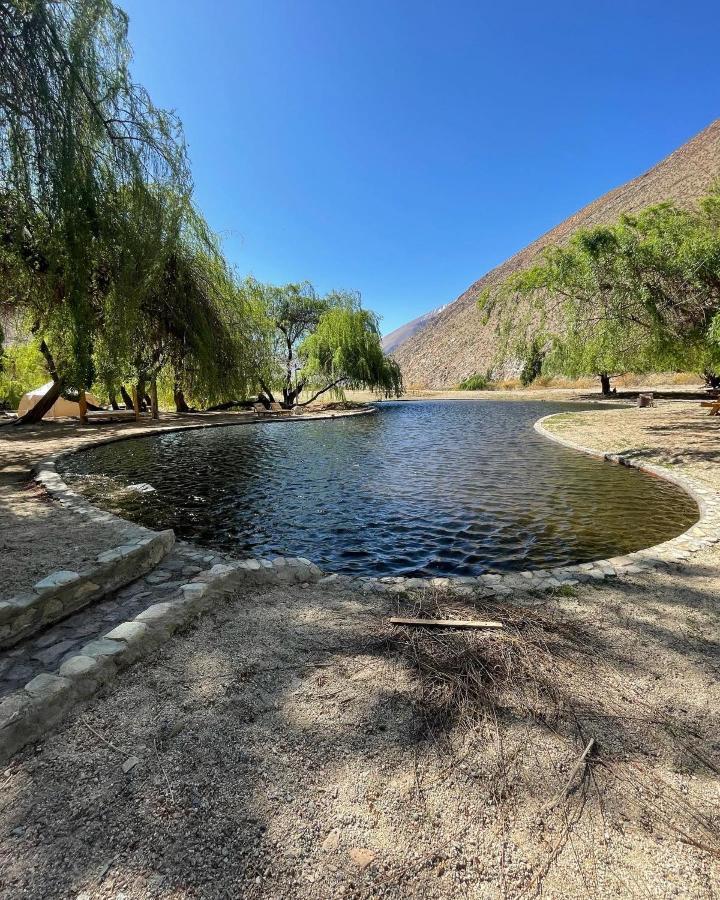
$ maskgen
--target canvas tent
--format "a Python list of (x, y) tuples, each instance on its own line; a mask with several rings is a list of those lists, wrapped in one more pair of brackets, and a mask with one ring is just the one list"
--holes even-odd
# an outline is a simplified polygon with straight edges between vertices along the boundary
[[(80, 413), (78, 402), (59, 397), (45, 415), (45, 418), (74, 417), (79, 417)], [(22, 397), (19, 404), (17, 413), (20, 417), (33, 408), (52, 386), (53, 382), (51, 381), (40, 387), (26, 393)], [(100, 401), (90, 393), (85, 393), (88, 404), (99, 407), (101, 406)]]

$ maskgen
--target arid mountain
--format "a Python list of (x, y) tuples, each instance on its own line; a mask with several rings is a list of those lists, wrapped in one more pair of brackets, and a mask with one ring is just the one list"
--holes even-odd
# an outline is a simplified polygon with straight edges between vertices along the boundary
[(427, 325), (447, 307), (442, 306), (423, 315), (401, 326), (383, 337), (382, 342), (382, 347), (385, 353), (391, 354), (397, 348), (414, 334), (425, 327)]
[(385, 339), (402, 369), (406, 386), (448, 388), (475, 372), (485, 372), (493, 363), (496, 350), (496, 336), (493, 321), (483, 326), (476, 304), (477, 297), (484, 288), (499, 282), (515, 271), (529, 266), (544, 246), (565, 241), (577, 228), (612, 222), (623, 212), (637, 211), (654, 203), (670, 199), (686, 206), (702, 195), (720, 176), (720, 118), (643, 175), (613, 190), (576, 213), (478, 280), (453, 302), (398, 329)]

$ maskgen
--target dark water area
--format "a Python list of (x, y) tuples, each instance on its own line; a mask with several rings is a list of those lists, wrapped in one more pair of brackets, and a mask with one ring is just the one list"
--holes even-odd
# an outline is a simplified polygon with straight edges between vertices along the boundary
[[(68, 481), (101, 506), (150, 528), (173, 528), (177, 536), (237, 556), (307, 556), (325, 570), (356, 575), (469, 575), (562, 565), (619, 555), (675, 537), (697, 519), (697, 507), (679, 488), (652, 476), (564, 448), (535, 433), (532, 423), (545, 414), (589, 408), (576, 404), (503, 401), (427, 401), (383, 403), (376, 415), (290, 423), (275, 422), (155, 435), (97, 447), (68, 457), (62, 467)], [(153, 489), (127, 487), (141, 483)]]

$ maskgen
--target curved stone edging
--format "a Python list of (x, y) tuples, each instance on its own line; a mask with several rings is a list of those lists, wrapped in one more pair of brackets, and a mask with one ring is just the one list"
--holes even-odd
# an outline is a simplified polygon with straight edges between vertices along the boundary
[[(620, 556), (572, 565), (530, 570), (508, 574), (488, 573), (478, 576), (454, 576), (427, 578), (351, 576), (334, 573), (321, 578), (320, 583), (355, 589), (365, 592), (396, 593), (430, 586), (455, 589), (461, 593), (482, 590), (503, 595), (518, 591), (541, 591), (585, 581), (595, 581), (625, 573), (633, 574), (671, 563), (681, 562), (692, 554), (713, 544), (720, 540), (720, 494), (691, 478), (622, 454), (613, 454), (580, 445), (562, 438), (545, 428), (544, 423), (558, 413), (543, 417), (534, 423), (534, 428), (539, 434), (568, 448), (604, 459), (610, 462), (631, 466), (671, 482), (687, 492), (698, 504), (700, 520), (683, 533), (663, 543)], [(40, 466), (50, 465), (57, 481), (52, 484), (54, 495), (62, 498), (72, 494), (74, 504), (84, 504), (92, 513), (107, 517), (112, 515), (94, 507), (67, 487), (55, 470), (54, 460), (77, 450), (66, 450), (41, 462)], [(196, 425), (151, 429), (148, 433), (212, 427), (229, 427), (234, 423), (204, 423)], [(377, 412), (372, 408), (342, 413), (339, 417)], [(115, 435), (99, 444), (137, 437), (141, 435)], [(297, 417), (295, 421), (306, 421), (313, 417)]]
[(233, 592), (243, 583), (256, 585), (265, 583), (300, 584), (317, 581), (323, 573), (307, 559), (279, 557), (271, 561), (252, 559), (216, 565), (179, 587), (173, 598), (151, 605), (133, 618), (114, 627), (104, 635), (92, 639), (61, 665), (57, 673), (42, 673), (0, 702), (0, 765), (24, 746), (43, 737), (48, 730), (59, 723), (75, 704), (91, 697), (121, 671), (158, 648), (178, 630), (186, 626), (196, 617), (210, 610), (218, 598)]
[[(236, 590), (242, 584), (304, 584), (316, 582), (322, 578), (323, 572), (308, 559), (277, 557), (271, 560), (251, 558), (213, 566), (179, 587), (173, 599), (151, 605), (132, 620), (121, 623), (104, 635), (90, 641), (61, 665), (57, 673), (42, 673), (0, 702), (0, 764), (25, 745), (41, 738), (48, 729), (58, 724), (75, 704), (91, 697), (118, 672), (151, 652), (197, 616), (209, 610), (217, 599)], [(124, 544), (98, 555), (100, 565), (81, 573), (53, 573), (37, 585), (36, 589), (46, 582), (48, 591), (70, 591), (72, 599), (49, 620), (41, 613), (47, 605), (44, 588), (32, 595), (36, 597), (32, 621), (41, 626), (55, 621), (144, 574), (162, 558), (175, 541), (172, 530), (156, 532), (137, 525), (96, 507), (68, 486), (57, 471), (56, 461), (77, 449), (68, 449), (44, 458), (33, 467), (38, 480), (53, 499), (73, 513), (83, 515), (98, 523), (118, 523), (131, 535)], [(255, 418), (242, 422), (201, 423), (148, 429), (149, 433), (256, 423)], [(294, 422), (376, 413), (373, 407), (356, 411), (340, 411), (340, 415), (295, 417)], [(119, 434), (93, 443), (97, 445), (140, 436)], [(17, 605), (12, 601), (6, 605), (14, 615)], [(32, 631), (24, 630), (15, 640), (28, 636)], [(0, 603), (0, 623), (3, 609)]]
[(96, 564), (77, 571), (62, 570), (51, 573), (35, 585), (32, 591), (14, 596), (0, 603), (0, 649), (5, 649), (114, 592), (152, 570), (173, 546), (175, 539), (172, 529), (159, 532), (151, 532), (128, 538), (123, 544), (97, 555)]

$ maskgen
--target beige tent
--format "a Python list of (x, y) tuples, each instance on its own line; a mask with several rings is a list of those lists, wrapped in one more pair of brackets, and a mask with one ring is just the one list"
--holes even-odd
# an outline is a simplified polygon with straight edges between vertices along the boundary
[[(45, 418), (74, 417), (80, 417), (79, 403), (59, 397), (45, 415)], [(17, 413), (20, 417), (33, 408), (52, 386), (53, 382), (51, 381), (42, 386), (26, 393), (22, 397), (19, 404)], [(86, 393), (87, 402), (95, 406), (101, 407), (100, 401), (90, 393)]]

